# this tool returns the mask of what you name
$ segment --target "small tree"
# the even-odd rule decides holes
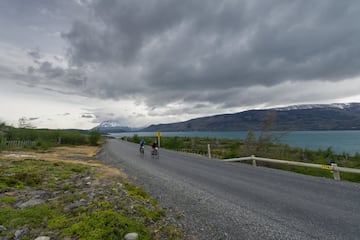
[[[246,139],[244,141],[245,155],[255,155],[256,153],[256,148],[257,142],[256,138],[255,133],[253,130],[249,130],[247,134]]]
[[[269,112],[265,115],[259,137],[258,138],[256,143],[256,147],[255,154],[257,155],[261,155],[266,156],[266,155],[271,144],[274,142],[275,138],[273,134],[270,132],[275,128],[276,120],[276,116],[277,118],[276,112]]]
[[[5,137],[5,131],[4,133],[5,127],[5,123],[0,123],[0,144],[5,140],[4,135]]]
[[[92,130],[89,134],[88,140],[89,138],[90,145],[95,146],[99,145],[98,144],[99,139],[100,141],[101,136],[100,132],[97,130],[93,131]]]
[[[30,120],[23,116],[24,117],[19,118],[18,122],[18,126],[19,128],[23,128],[34,129],[35,127],[29,122]]]
[[[132,138],[133,138],[133,142],[138,143],[141,141],[140,137],[136,134],[134,134]]]
[[[273,143],[278,143],[282,137],[287,133],[285,132],[282,134],[276,134],[272,131],[276,129],[276,124],[277,112],[267,112],[264,117],[264,119],[259,134],[258,138],[253,130],[249,130],[246,138],[244,141],[244,154],[249,155],[253,155],[266,157],[271,155],[270,149]]]

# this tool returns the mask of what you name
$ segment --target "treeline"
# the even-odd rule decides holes
[[[101,134],[97,131],[92,131],[86,134],[76,131],[55,130],[45,129],[19,128],[8,126],[1,122],[0,127],[0,150],[6,148],[14,146],[8,143],[19,142],[24,142],[30,144],[18,145],[13,145],[18,146],[44,149],[58,145],[84,145],[88,144],[93,145],[97,145],[101,138]]]

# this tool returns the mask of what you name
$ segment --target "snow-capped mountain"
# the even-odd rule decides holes
[[[108,121],[104,121],[100,123],[97,127],[109,128],[110,126],[110,128],[113,127],[124,127],[119,121],[113,120],[106,120]],[[127,128],[126,126],[125,128]]]
[[[345,109],[352,107],[354,105],[359,104],[357,103],[335,103],[331,104],[311,104],[295,105],[277,108],[272,109],[278,111],[299,110],[314,109],[326,108],[330,108]]]
[[[126,126],[122,126],[124,125],[120,122],[116,120],[109,120],[101,122],[98,126],[92,128],[98,130],[101,132],[125,132],[136,131],[140,129],[138,128],[134,128]]]

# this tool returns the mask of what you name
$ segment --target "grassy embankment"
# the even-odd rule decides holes
[[[209,143],[211,147],[211,156],[215,158],[224,159],[240,157],[245,157],[253,155],[260,157],[278,159],[292,161],[297,161],[327,165],[335,163],[342,167],[356,168],[360,168],[360,154],[350,155],[345,153],[341,154],[335,154],[331,148],[316,151],[294,147],[282,144],[273,144],[271,136],[266,136],[262,138],[255,139],[255,137],[250,135],[245,140],[237,139],[226,139],[204,138],[197,137],[193,138],[187,137],[161,137],[161,147],[168,149],[187,152],[207,156],[207,147]],[[258,161],[256,165],[280,169],[310,175],[329,178],[333,178],[332,172],[328,170],[291,166],[279,164],[267,163]],[[135,135],[126,140],[137,143],[143,138],[147,144],[151,144],[152,142],[156,141],[156,137],[143,137]],[[360,182],[360,174],[345,173],[341,173],[341,179],[356,182]]]
[[[131,232],[137,232],[140,239],[181,239],[181,231],[173,225],[167,223],[165,212],[149,195],[140,188],[130,183],[123,172],[91,160],[99,147],[82,145],[80,146],[58,145],[58,133],[46,130],[44,136],[44,131],[11,129],[24,138],[30,134],[42,139],[37,143],[21,149],[9,149],[0,152],[0,225],[7,230],[0,230],[0,238],[10,239],[14,238],[16,230],[20,230],[25,233],[22,239],[34,239],[39,236],[47,236],[53,239],[62,239],[68,237],[72,239],[124,239],[125,234]],[[69,133],[75,137],[66,139],[77,143],[79,138],[88,142],[88,136],[81,136],[75,133]],[[67,133],[61,131],[62,141],[68,137]],[[9,136],[8,132],[3,131],[3,139]],[[57,136],[49,140],[46,136]],[[39,202],[36,204],[30,204],[35,200]],[[49,147],[56,145],[60,147]]]

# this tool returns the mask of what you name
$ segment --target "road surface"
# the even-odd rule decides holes
[[[141,155],[138,150],[139,145],[115,139],[111,139],[105,144],[100,157],[105,163],[124,170],[136,183],[140,185],[174,216],[178,219],[187,233],[189,239],[325,239],[360,239],[360,184],[336,181],[324,178],[307,176],[289,172],[237,163],[227,162],[160,149],[160,159],[151,159],[149,146],[145,148],[145,155]]]

